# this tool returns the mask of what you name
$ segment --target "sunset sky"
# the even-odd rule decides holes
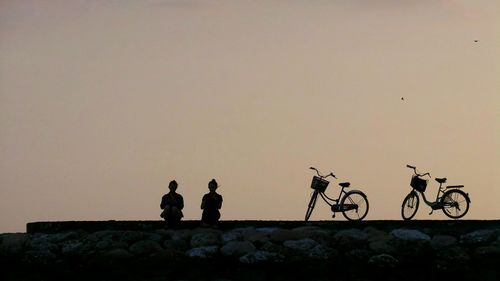
[[[371,206],[366,220],[400,219],[401,203],[409,188],[412,171],[404,166],[411,163],[434,177],[448,177],[448,184],[464,184],[473,202],[465,219],[500,219],[500,2],[496,0],[460,1],[341,0],[327,1],[274,1],[119,0],[0,1],[0,232],[24,232],[26,222],[70,220],[160,220],[159,202],[171,179],[176,179],[186,204],[184,220],[201,218],[200,202],[212,177],[220,183],[219,193],[224,197],[221,220],[303,220],[310,194],[311,166],[338,175],[326,192],[336,198],[339,182],[350,181],[353,188],[365,191]],[[331,220],[331,214],[325,203],[319,201],[311,220]],[[422,203],[415,219],[446,219],[442,211],[429,216],[430,208]],[[437,183],[432,179],[426,196],[435,198]]]

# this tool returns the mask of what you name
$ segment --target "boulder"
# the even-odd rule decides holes
[[[308,251],[317,246],[318,242],[309,238],[304,238],[306,239],[294,240],[289,240],[284,242],[283,245],[288,248],[299,251],[303,252]]]
[[[144,240],[136,242],[129,247],[129,251],[133,254],[138,255],[145,255],[161,251],[162,249],[161,245],[158,242],[150,240]]]
[[[283,242],[289,240],[295,240],[302,239],[306,237],[302,233],[288,229],[282,229],[280,228],[271,233],[269,237],[271,241],[276,242]]]
[[[194,248],[206,246],[218,245],[220,242],[218,233],[212,232],[201,232],[203,233],[198,233],[194,234],[191,238],[190,245]]]
[[[46,249],[40,248],[42,249],[34,250],[30,250],[26,251],[25,256],[24,258],[26,262],[46,265],[54,262],[57,258],[56,254],[51,251],[50,250],[45,248]]]
[[[329,259],[333,257],[335,257],[339,255],[337,251],[336,250],[326,246],[320,244],[318,245],[317,245],[309,251],[308,256],[309,257],[313,259]]]
[[[135,256],[128,251],[124,249],[113,249],[108,251],[103,254],[103,257],[115,260],[125,260],[130,259],[134,257]]]
[[[436,250],[442,249],[456,244],[457,243],[457,239],[453,236],[447,235],[434,235],[430,243],[431,243],[431,247]]]
[[[430,241],[430,236],[417,230],[407,229],[396,229],[390,232],[390,234],[394,237],[400,240],[407,241]]]
[[[497,237],[497,230],[487,229],[482,229],[484,230],[479,230],[471,232],[461,236],[460,241],[462,243],[469,246],[479,246],[486,245],[494,241]]]
[[[229,242],[220,249],[222,254],[226,256],[240,256],[255,252],[256,248],[255,247],[251,242],[247,241],[232,241],[230,242]]]
[[[184,251],[188,249],[189,245],[189,244],[187,241],[183,240],[165,240],[163,243],[164,248],[167,250],[180,251]]]
[[[0,247],[0,257],[4,256],[5,257],[18,257],[22,256],[27,242],[30,235],[23,233],[9,233],[7,234],[2,234],[1,237],[2,237]]]
[[[398,265],[399,261],[397,259],[390,255],[386,254],[378,254],[380,255],[371,256],[367,263],[378,268],[394,268]]]
[[[208,258],[214,256],[218,251],[218,246],[206,246],[202,247],[199,247],[191,249],[185,252],[188,257],[195,258]]]
[[[366,243],[367,243],[368,239],[368,234],[358,229],[345,229],[347,230],[342,230],[338,232],[334,235],[334,243],[335,241],[339,247],[343,248],[350,248],[357,247]]]
[[[250,264],[266,262],[280,262],[284,260],[283,256],[278,254],[265,251],[255,251],[257,252],[250,253],[239,258],[239,261],[246,264]]]
[[[497,260],[497,262],[500,258],[500,247],[492,245],[488,246],[483,246],[476,248],[473,255],[475,259],[482,259],[487,260],[485,259]]]
[[[82,254],[82,250],[84,245],[81,241],[75,240],[68,240],[61,244],[61,254],[67,256],[81,256]]]
[[[221,235],[221,240],[223,243],[227,243],[231,241],[239,241],[243,239],[243,234],[242,236],[241,232],[231,231],[227,232],[226,232]]]

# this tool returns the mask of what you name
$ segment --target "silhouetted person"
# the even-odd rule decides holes
[[[163,196],[161,202],[160,207],[163,211],[160,216],[166,221],[168,227],[174,227],[178,225],[180,221],[183,216],[182,210],[184,206],[183,198],[180,194],[176,193],[176,190],[178,185],[176,181],[172,180],[169,184],[169,188],[170,192],[164,195]]]
[[[204,195],[202,199],[201,208],[203,210],[202,217],[201,222],[202,220],[202,226],[216,226],[217,222],[219,221],[220,215],[219,209],[221,208],[223,199],[222,196],[215,192],[218,186],[218,185],[214,178],[208,184],[208,188],[210,192]]]

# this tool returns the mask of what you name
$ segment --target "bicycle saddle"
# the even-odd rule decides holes
[[[344,183],[340,183],[338,184],[342,187],[349,187],[350,185],[350,183],[348,182],[342,182]]]
[[[439,183],[445,183],[447,179],[448,178],[435,178],[435,180]]]

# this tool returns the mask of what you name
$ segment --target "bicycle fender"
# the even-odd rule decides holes
[[[347,192],[346,193],[344,196],[344,197],[348,195],[348,194],[355,193],[359,193],[365,198],[367,198],[366,194],[362,191],[360,190],[351,190]]]

